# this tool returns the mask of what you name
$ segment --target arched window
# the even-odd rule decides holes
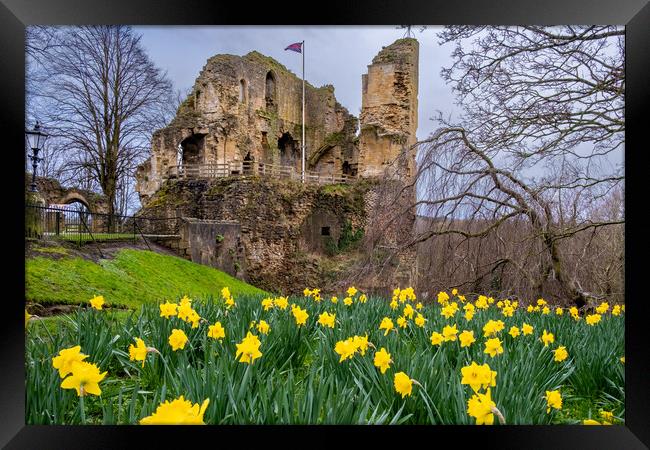
[[[201,95],[201,91],[199,90],[197,90],[195,94],[195,98],[194,107],[197,111],[199,108],[199,103]]]
[[[241,78],[239,85],[239,102],[242,103],[247,103],[246,80],[242,79]]]
[[[276,98],[276,82],[275,77],[271,71],[269,71],[266,76],[265,89],[265,97],[266,105],[267,109],[275,109],[277,105]]]

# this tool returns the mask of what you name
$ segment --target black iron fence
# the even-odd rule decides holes
[[[27,204],[25,210],[25,237],[41,239],[58,239],[76,242],[80,244],[92,241],[133,240],[144,239],[162,236],[179,235],[179,222],[177,218],[155,218],[119,215],[92,212],[85,210],[72,210],[56,207]]]

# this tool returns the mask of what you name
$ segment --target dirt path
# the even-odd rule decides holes
[[[179,256],[168,248],[149,241],[149,248],[142,240],[135,243],[131,241],[116,241],[100,243],[87,243],[80,246],[75,243],[63,241],[33,240],[26,240],[25,255],[26,259],[37,257],[42,257],[54,259],[78,257],[98,263],[102,259],[113,259],[119,251],[125,249],[149,250],[162,254],[173,256]]]

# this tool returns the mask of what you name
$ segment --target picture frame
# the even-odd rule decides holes
[[[309,445],[319,442],[337,445],[355,438],[364,443],[414,442],[413,432],[427,445],[447,440],[455,445],[506,448],[614,448],[638,449],[650,447],[650,409],[649,354],[645,329],[650,310],[644,294],[644,259],[648,241],[643,219],[645,192],[643,155],[647,146],[646,131],[650,106],[650,37],[650,4],[644,0],[629,0],[614,2],[579,0],[480,2],[476,1],[452,2],[433,1],[425,3],[373,1],[316,5],[317,17],[308,11],[314,4],[284,3],[257,10],[240,4],[209,1],[165,2],[146,1],[130,2],[122,0],[109,2],[68,0],[55,2],[4,0],[0,6],[3,107],[0,111],[2,135],[10,141],[5,147],[5,182],[8,187],[8,210],[18,215],[19,220],[7,217],[4,224],[8,226],[7,242],[18,241],[9,237],[21,233],[23,200],[17,189],[24,186],[24,171],[18,169],[23,154],[16,150],[24,141],[25,27],[34,24],[62,25],[103,24],[164,25],[201,24],[260,24],[272,21],[283,24],[360,25],[415,22],[434,25],[451,24],[575,24],[604,23],[626,25],[626,114],[625,191],[626,217],[625,233],[626,361],[625,365],[626,397],[625,425],[604,427],[568,426],[426,427],[298,427],[242,426],[207,427],[25,426],[25,403],[24,330],[18,297],[25,278],[23,267],[10,261],[24,253],[19,244],[12,244],[5,271],[11,294],[6,296],[7,320],[2,329],[0,384],[0,443],[7,448],[105,448],[139,446],[135,441],[193,444],[204,438],[218,445],[228,438],[245,447],[264,442]]]

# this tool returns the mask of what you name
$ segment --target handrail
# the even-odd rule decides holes
[[[295,167],[275,164],[250,161],[237,161],[239,162],[219,163],[213,163],[169,166],[165,174],[165,178],[214,178],[236,176],[258,175],[269,176],[276,176],[294,179],[301,179],[301,174]],[[305,181],[321,184],[334,183],[347,183],[357,178],[352,176],[344,174],[330,174],[312,171],[305,171]]]

